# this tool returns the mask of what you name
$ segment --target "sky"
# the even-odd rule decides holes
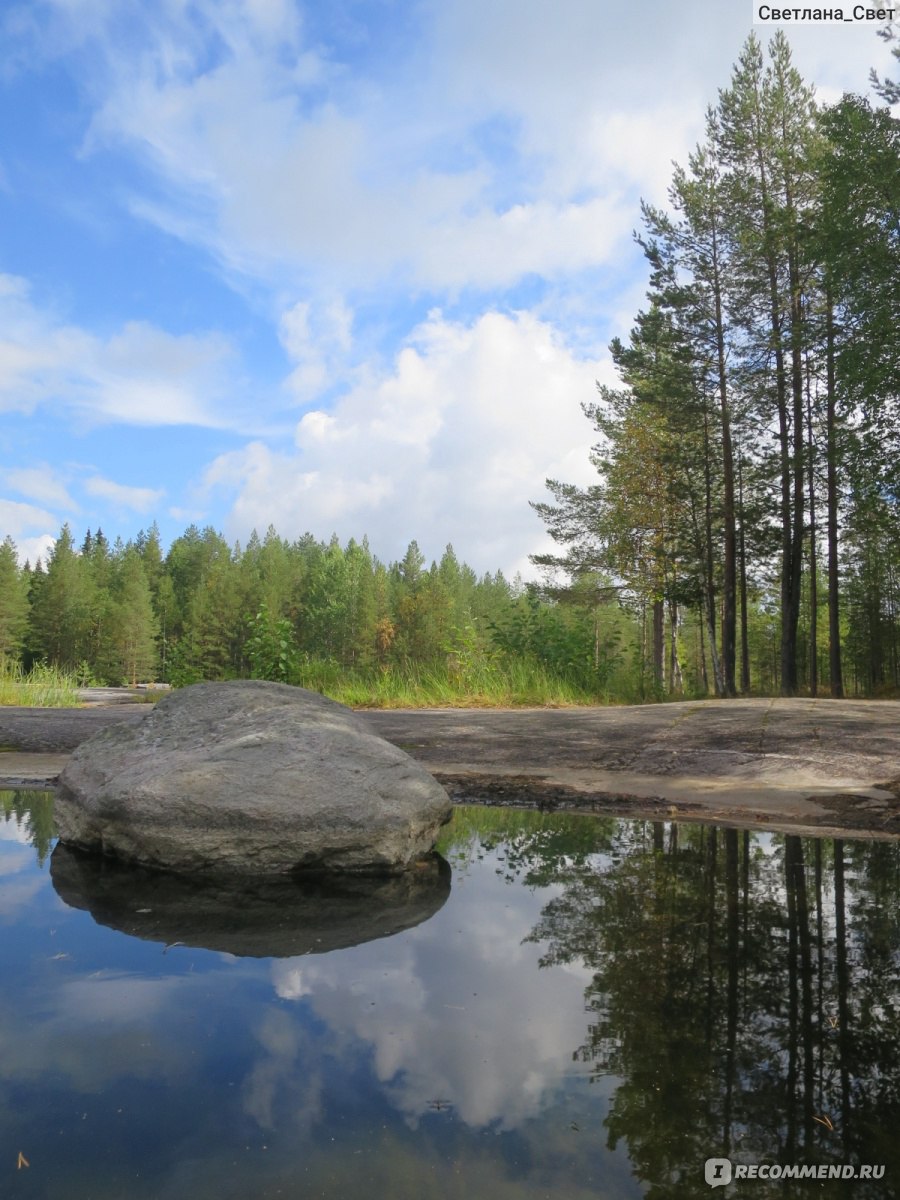
[[[535,575],[528,557],[552,546],[529,500],[546,500],[545,478],[590,484],[592,428],[580,407],[616,377],[607,350],[611,337],[626,335],[643,300],[648,273],[633,239],[641,198],[664,206],[672,171],[702,138],[704,118],[754,27],[751,0],[688,0],[640,5],[624,0],[107,0],[1,0],[0,31],[0,535],[13,537],[22,560],[46,554],[64,521],[80,544],[87,528],[127,540],[157,521],[165,548],[193,522],[240,542],[272,525],[283,537],[363,538],[384,562],[400,558],[413,538],[430,562],[449,544],[476,570]],[[796,65],[824,103],[850,91],[871,95],[867,74],[897,66],[872,23],[787,26]],[[765,43],[776,27],[756,27]]]

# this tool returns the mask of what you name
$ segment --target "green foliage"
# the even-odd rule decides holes
[[[312,660],[301,665],[297,680],[300,685],[320,692],[349,706],[394,708],[417,707],[494,707],[539,706],[562,707],[595,703],[598,697],[527,658],[517,658],[495,664],[481,677],[463,677],[449,664],[431,665],[407,662],[383,668],[347,669],[327,660]]]
[[[509,658],[528,657],[582,689],[601,696],[609,696],[616,676],[626,661],[623,643],[625,632],[620,613],[611,608],[593,610],[583,606],[553,606],[541,602],[535,590],[530,590],[517,601],[505,621],[490,624],[494,645]]]
[[[291,622],[285,618],[274,618],[264,603],[254,617],[247,616],[249,635],[245,648],[252,678],[285,683],[293,682],[298,676],[299,654],[294,638]]]
[[[0,545],[0,658],[19,655],[24,645],[28,626],[29,603],[28,598],[28,584],[23,572],[19,569],[15,544],[8,536]]]
[[[385,564],[373,556],[366,541],[318,541],[308,534],[289,544],[270,528],[263,540],[254,534],[243,549],[229,546],[217,532],[191,526],[163,556],[155,530],[111,547],[101,531],[87,533],[78,551],[66,526],[46,566],[15,576],[25,598],[29,654],[81,684],[162,681],[181,687],[200,681],[251,676],[310,687],[348,703],[366,705],[561,705],[590,703],[629,695],[623,648],[634,635],[633,620],[613,605],[595,606],[593,595],[562,601],[509,584],[499,571],[479,578],[447,546],[439,562],[427,563],[414,541],[399,563]]]

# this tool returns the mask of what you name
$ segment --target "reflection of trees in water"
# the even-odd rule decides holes
[[[723,1156],[746,1162],[888,1163],[884,1182],[854,1183],[855,1196],[891,1195],[900,1171],[893,1127],[900,1112],[900,1036],[897,1025],[900,973],[900,847],[897,843],[827,842],[790,836],[772,838],[768,852],[754,833],[644,822],[620,825],[606,864],[560,872],[563,893],[549,902],[531,938],[548,943],[544,966],[580,959],[596,972],[585,1001],[594,1018],[579,1054],[600,1073],[620,1076],[607,1123],[610,1146],[625,1138],[639,1177],[650,1184],[649,1196],[695,1195],[706,1157]],[[781,1181],[767,1185],[782,1197],[811,1184]]]
[[[562,878],[568,878],[570,872],[590,865],[593,856],[606,852],[613,843],[619,822],[612,818],[603,819],[581,814],[564,814],[482,806],[461,806],[454,808],[452,820],[442,832],[434,848],[462,872],[473,858],[482,858],[486,852],[496,851],[507,881],[519,878],[530,887],[546,886]]]
[[[0,806],[6,820],[15,819],[27,833],[36,850],[39,864],[43,865],[56,836],[53,820],[53,794],[45,790],[0,790]]]

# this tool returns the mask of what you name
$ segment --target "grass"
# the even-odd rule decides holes
[[[0,706],[51,707],[77,707],[80,702],[74,675],[40,664],[36,665],[27,673],[23,671],[20,665],[0,660]]]
[[[350,707],[361,708],[480,707],[564,707],[597,704],[600,697],[533,662],[519,661],[483,664],[469,670],[453,670],[445,666],[423,666],[414,663],[382,669],[347,669],[333,663],[320,661],[306,664],[295,681],[301,686],[318,691]]]

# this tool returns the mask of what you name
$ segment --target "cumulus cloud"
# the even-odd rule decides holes
[[[309,300],[299,301],[282,313],[278,328],[280,342],[293,365],[286,387],[298,404],[310,400],[347,377],[353,350],[353,312],[342,298],[334,298],[315,307]]]
[[[588,456],[593,434],[579,404],[593,397],[595,380],[612,378],[609,361],[579,359],[554,329],[526,313],[509,315],[493,312],[470,324],[449,321],[436,312],[416,329],[388,372],[358,383],[327,412],[312,410],[297,423],[294,452],[275,451],[259,441],[216,458],[206,470],[205,485],[233,493],[228,533],[241,538],[272,523],[287,537],[309,529],[324,534],[335,531],[343,538],[365,534],[383,557],[401,556],[409,540],[417,537],[426,553],[437,558],[450,541],[477,570],[527,569],[527,555],[547,545],[541,527],[527,501],[541,498],[543,479],[554,476],[585,484],[593,478]]]
[[[28,415],[51,405],[88,429],[96,424],[191,425],[257,438],[240,449],[220,438],[205,486],[231,493],[230,532],[243,538],[253,526],[349,536],[365,530],[383,556],[397,555],[414,535],[436,556],[449,540],[478,567],[515,569],[548,544],[526,502],[540,497],[544,475],[588,483],[591,433],[578,407],[611,372],[596,347],[629,327],[643,298],[645,271],[631,241],[640,196],[664,204],[673,159],[684,161],[751,28],[749,11],[737,21],[731,6],[699,0],[653,9],[563,0],[552,7],[522,0],[427,0],[412,6],[307,6],[288,0],[205,0],[151,6],[136,0],[45,0],[16,7],[7,24],[10,72],[54,62],[73,78],[83,174],[112,167],[107,200],[140,220],[209,255],[229,285],[253,301],[247,322],[263,382],[244,387],[233,339],[211,330],[176,332],[136,319],[97,333],[34,302],[22,278],[0,276],[0,411]],[[789,30],[798,67],[831,98],[845,88],[865,89],[870,64],[883,71],[891,55],[868,28],[806,26]],[[286,406],[303,414],[291,449],[278,442]],[[200,512],[203,504],[169,484],[173,514]],[[62,509],[62,499],[21,493],[35,502]],[[423,315],[437,302],[455,319]],[[259,313],[271,326],[259,337]]]

